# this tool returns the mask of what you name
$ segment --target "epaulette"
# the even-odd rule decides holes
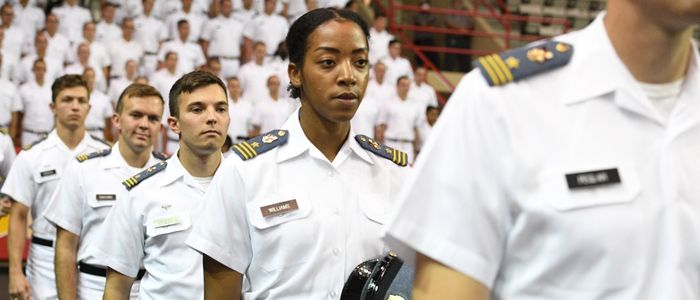
[[[9,129],[6,127],[0,127],[0,134],[9,135]]]
[[[91,138],[106,145],[110,147],[113,146],[110,143],[105,140],[94,135],[90,135]]]
[[[482,57],[473,62],[475,68],[479,68],[481,73],[487,81],[490,86],[497,86],[520,80],[534,75],[566,65],[572,57],[573,51],[573,46],[566,43],[554,41],[549,41],[544,43],[515,49],[498,54],[493,54]]]
[[[278,146],[285,144],[288,139],[288,130],[273,130],[269,132],[240,143],[233,145],[232,149],[243,161],[251,159]]]
[[[127,188],[125,189],[130,190],[141,182],[166,168],[167,164],[166,162],[161,162],[149,167],[143,171],[123,181],[122,184]]]
[[[156,151],[152,151],[152,154],[155,158],[163,161],[168,159],[171,157],[165,154],[166,153]]]
[[[396,164],[403,167],[407,165],[408,155],[404,152],[384,145],[380,145],[378,142],[371,138],[361,134],[355,136],[355,140],[365,149],[379,156],[390,160]]]
[[[42,142],[48,138],[46,137],[45,137],[23,147],[23,150],[29,150],[34,146]]]
[[[87,154],[81,154],[77,156],[76,155],[76,160],[81,163],[85,161],[93,158],[106,156],[111,153],[111,148],[106,148],[108,149],[103,149],[98,151]]]

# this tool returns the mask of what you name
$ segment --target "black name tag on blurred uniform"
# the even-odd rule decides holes
[[[618,171],[615,167],[614,169],[610,169],[598,170],[576,173],[568,174],[565,175],[569,189],[578,189],[591,187],[621,183],[621,179]]]
[[[40,171],[40,176],[43,177],[54,175],[56,174],[56,170],[55,169],[53,170],[49,170],[41,172]]]

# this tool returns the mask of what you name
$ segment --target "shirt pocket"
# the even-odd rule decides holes
[[[99,189],[93,190],[88,191],[86,197],[88,205],[93,208],[110,207],[114,205],[118,199],[119,195],[116,191],[107,189]]]
[[[168,213],[148,218],[146,224],[146,235],[152,238],[182,231],[188,230],[191,226],[191,218],[189,212],[174,212],[172,213]]]
[[[641,188],[639,176],[635,165],[631,163],[623,163],[604,166],[590,167],[575,169],[568,169],[546,180],[545,184],[548,196],[546,200],[547,204],[558,211],[565,211],[589,208],[603,207],[604,206],[629,203],[641,192]],[[619,175],[620,182],[601,185],[582,187],[573,189],[567,185],[566,174],[570,174],[588,172],[596,172],[592,170],[608,170],[613,169],[617,171]]]
[[[359,205],[365,217],[370,220],[374,222],[382,225],[386,222],[389,205],[389,201],[384,197],[379,196],[378,194],[368,193],[359,193]]]
[[[271,272],[292,267],[309,261],[317,240],[317,225],[310,217],[312,210],[311,204],[308,197],[304,196],[277,198],[273,200],[265,200],[250,202],[246,206],[251,227],[251,245],[254,255],[252,264],[260,266],[264,271]],[[286,209],[287,211],[264,216],[261,209],[281,205],[293,199],[298,209]]]
[[[41,168],[37,171],[35,171],[33,175],[35,182],[40,184],[54,180],[60,179],[62,172],[58,167],[52,165],[48,165]]]

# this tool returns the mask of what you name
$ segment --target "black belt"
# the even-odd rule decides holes
[[[105,129],[102,127],[86,127],[85,130],[88,131],[102,131]]]
[[[45,135],[45,136],[49,134],[51,132],[39,131],[34,131],[29,129],[23,128],[23,131],[38,135]]]
[[[413,140],[401,139],[386,138],[386,140],[391,142],[408,143],[413,143]]]
[[[53,241],[46,239],[40,238],[32,235],[31,242],[32,243],[43,246],[49,247],[53,247]]]
[[[79,262],[78,267],[80,272],[88,274],[102,277],[106,277],[107,270],[105,267]],[[141,280],[145,274],[146,271],[144,269],[140,269],[137,274],[136,280]]]

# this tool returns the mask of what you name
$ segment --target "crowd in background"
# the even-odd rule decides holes
[[[114,135],[111,119],[116,102],[123,89],[132,82],[148,83],[160,91],[167,102],[170,87],[181,75],[197,69],[209,71],[220,77],[228,86],[232,119],[228,134],[234,144],[280,126],[299,103],[288,96],[287,52],[284,42],[290,23],[307,11],[319,7],[346,7],[360,13],[371,26],[370,51],[371,79],[362,104],[353,122],[354,133],[367,135],[415,155],[431,126],[426,111],[437,111],[436,92],[426,81],[426,69],[420,66],[414,70],[411,62],[401,55],[401,43],[387,31],[387,19],[385,15],[373,12],[368,1],[322,0],[103,0],[98,11],[92,11],[80,5],[77,0],[66,0],[60,5],[42,3],[35,0],[5,0],[0,8],[0,128],[7,129],[16,147],[31,144],[46,137],[54,125],[50,107],[51,85],[54,79],[64,74],[82,74],[89,84],[91,109],[86,124],[87,131],[94,136],[113,142]],[[171,153],[177,148],[178,135],[166,129],[158,146],[159,151]],[[168,114],[167,107],[162,121],[165,126]]]

